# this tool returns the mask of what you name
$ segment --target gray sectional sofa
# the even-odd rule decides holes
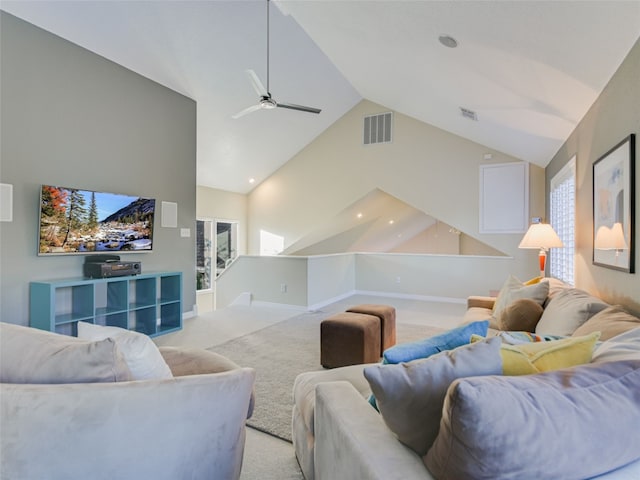
[[[640,319],[618,307],[554,280],[544,279],[548,284],[519,291],[532,286],[509,280],[498,297],[471,297],[462,324],[484,319],[491,321],[489,335],[500,335],[503,339],[483,340],[486,355],[494,355],[488,350],[502,350],[505,337],[499,331],[501,326],[530,320],[527,316],[537,316],[531,336],[552,338],[569,337],[555,342],[576,343],[586,338],[590,362],[545,372],[518,376],[481,373],[477,376],[458,378],[445,391],[442,409],[425,416],[428,405],[415,408],[415,403],[400,400],[398,410],[410,412],[404,416],[405,427],[416,426],[417,434],[403,431],[388,404],[381,414],[369,404],[372,387],[383,393],[376,378],[392,373],[391,392],[407,387],[424,378],[433,383],[438,375],[424,368],[432,362],[444,360],[466,348],[466,355],[477,355],[466,346],[425,359],[398,365],[367,364],[302,374],[295,380],[292,428],[296,456],[307,480],[386,479],[528,478],[623,479],[640,478],[640,443],[629,441],[640,429]],[[425,434],[429,438],[423,449],[413,440]],[[484,357],[485,372],[494,368]],[[521,307],[500,312],[515,303]],[[496,300],[503,303],[495,309]],[[473,356],[465,361],[473,364]]]

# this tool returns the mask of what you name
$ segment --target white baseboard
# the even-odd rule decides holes
[[[394,293],[375,291],[356,290],[353,294],[368,295],[382,297],[398,298],[402,299],[413,300],[448,303],[465,304],[467,300],[466,298],[450,297],[444,297],[420,295],[414,294]]]
[[[193,318],[197,316],[198,315],[197,311],[197,307],[195,304],[193,308],[191,311],[185,312],[182,313],[182,317],[183,321],[187,319]]]
[[[309,310],[307,307],[299,305],[287,304],[271,302],[259,301],[252,301],[251,304],[253,306],[268,307],[284,309],[288,309],[294,311],[305,312]]]

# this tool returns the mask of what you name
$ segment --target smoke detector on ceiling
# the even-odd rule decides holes
[[[464,117],[474,121],[478,121],[477,113],[476,112],[469,109],[463,107],[459,107],[462,115]]]
[[[452,48],[456,48],[458,44],[458,42],[452,37],[448,35],[440,35],[438,39],[441,44],[447,47]]]

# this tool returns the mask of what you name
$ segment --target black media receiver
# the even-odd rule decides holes
[[[141,273],[141,263],[137,262],[121,261],[119,255],[94,255],[86,258],[83,268],[84,276],[90,278],[97,278],[114,277],[132,275],[136,275]]]

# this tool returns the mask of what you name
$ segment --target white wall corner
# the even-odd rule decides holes
[[[187,319],[193,318],[197,316],[198,314],[198,310],[197,305],[194,304],[191,311],[185,312],[183,312],[182,317],[183,321]]]
[[[356,294],[356,290],[351,290],[343,294],[327,299],[307,307],[309,311],[319,310],[331,304],[336,303],[352,296]]]

